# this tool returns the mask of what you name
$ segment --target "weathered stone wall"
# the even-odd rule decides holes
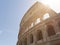
[[[58,14],[48,7],[43,5],[44,4],[42,4],[38,2],[34,4],[28,11],[24,16],[22,19],[21,23],[20,24],[20,31],[19,32],[17,45],[57,45],[58,44],[59,45],[60,43],[60,14]],[[44,20],[43,17],[46,13],[48,13],[50,17]],[[37,20],[38,18],[38,22]],[[40,21],[39,22],[39,20],[40,20]]]

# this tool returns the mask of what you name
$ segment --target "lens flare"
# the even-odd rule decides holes
[[[57,13],[60,12],[59,8],[60,10],[60,0],[35,0],[41,2],[46,5],[48,6],[57,12]]]

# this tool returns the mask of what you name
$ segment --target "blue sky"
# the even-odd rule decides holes
[[[19,31],[19,23],[20,23],[21,19],[25,13],[33,3],[33,2],[35,2],[35,0],[0,0],[0,45],[16,45],[16,42],[17,42],[17,35],[18,35],[18,31]],[[56,4],[54,3],[55,5],[51,8],[54,9],[56,12],[60,12],[60,6],[58,4],[60,4],[60,3],[57,2],[56,3],[58,3],[58,4]],[[41,0],[42,1],[42,0]],[[52,2],[53,3],[53,2]]]
[[[17,40],[17,36],[19,29],[19,24],[22,17],[25,13],[33,1],[34,0],[28,1],[30,0],[0,0],[0,45],[16,45]]]

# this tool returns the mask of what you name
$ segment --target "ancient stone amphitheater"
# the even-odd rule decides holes
[[[43,4],[39,2],[37,2],[26,12],[21,21],[20,26],[18,37],[17,45],[60,45],[60,14],[55,12],[55,11],[50,8],[47,6],[46,6]]]

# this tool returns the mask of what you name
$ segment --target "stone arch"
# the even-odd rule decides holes
[[[51,25],[47,25],[47,30],[48,36],[51,36],[56,34],[53,26]]]
[[[37,36],[36,34],[37,38],[37,42],[38,41],[43,39],[42,31],[41,30],[37,30]]]

